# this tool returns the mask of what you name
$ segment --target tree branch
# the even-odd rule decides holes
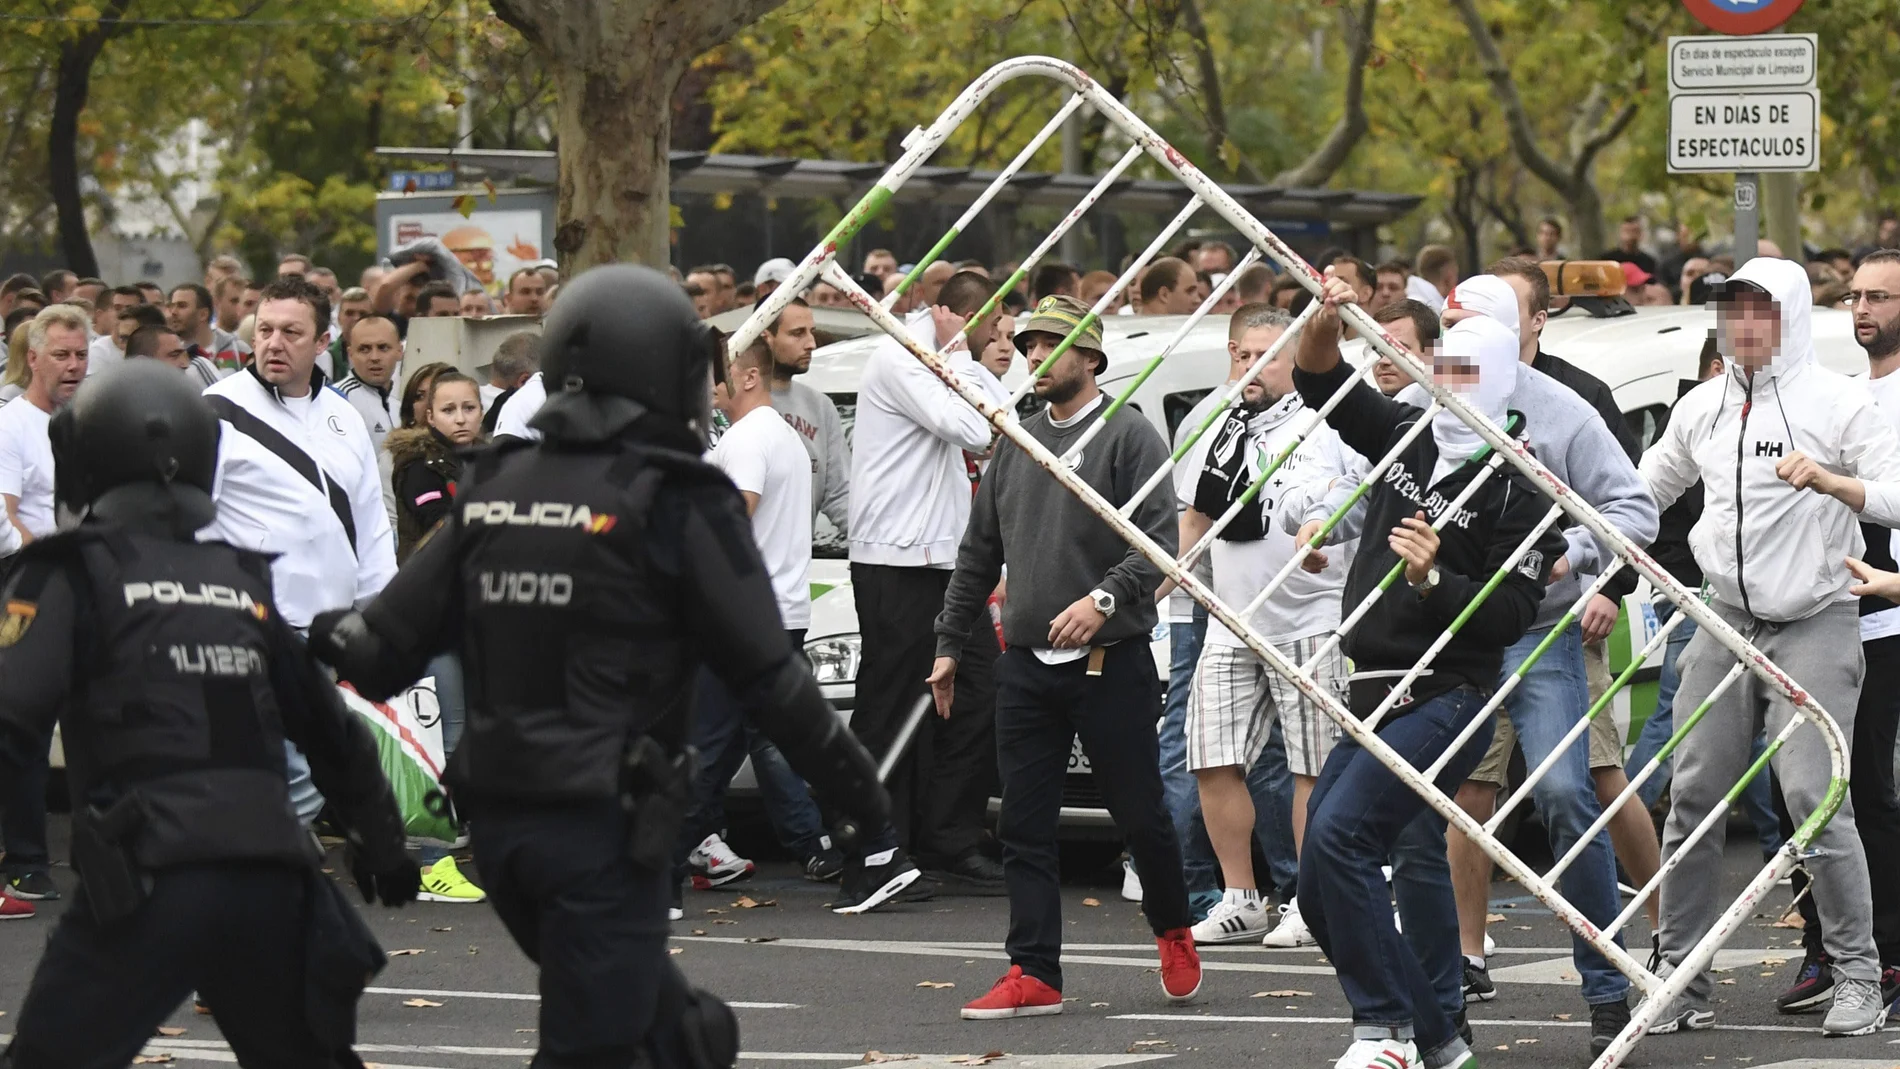
[[[1324,185],[1346,161],[1369,127],[1363,103],[1365,71],[1372,47],[1378,0],[1365,0],[1357,18],[1351,18],[1342,10],[1341,18],[1348,44],[1348,60],[1343,113],[1320,145],[1301,163],[1272,177],[1268,184],[1284,187],[1312,187]]]
[[[1505,114],[1513,146],[1526,168],[1556,190],[1568,194],[1573,180],[1568,168],[1548,155],[1540,148],[1526,107],[1496,42],[1477,9],[1476,0],[1451,0],[1464,22],[1479,54],[1481,69],[1494,88]]]
[[[1573,173],[1580,177],[1587,173],[1596,156],[1625,132],[1638,113],[1639,107],[1637,100],[1632,99],[1604,126],[1596,133],[1585,140],[1579,148],[1572,166]]]

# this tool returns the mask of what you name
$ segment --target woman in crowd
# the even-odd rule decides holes
[[[423,366],[411,375],[404,387],[399,407],[402,429],[427,429],[430,425],[428,396],[432,383],[442,373],[455,370],[453,365],[443,362],[435,362]]]
[[[405,421],[416,408],[409,395],[419,392],[423,414],[421,425],[393,430],[384,441],[392,462],[392,480],[397,506],[397,560],[406,561],[429,531],[450,513],[463,466],[459,451],[479,441],[482,413],[476,381],[446,365],[428,365],[414,376],[405,391],[403,410]],[[454,653],[444,653],[431,660],[427,673],[434,679],[445,756],[458,744],[466,719],[462,666]],[[455,858],[438,846],[423,846],[419,859],[423,867],[421,900],[451,903],[479,903],[486,894],[459,872]],[[416,386],[427,377],[427,387]]]

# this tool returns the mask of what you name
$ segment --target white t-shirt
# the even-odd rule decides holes
[[[1296,549],[1296,539],[1282,528],[1278,505],[1291,491],[1318,483],[1337,484],[1338,494],[1319,492],[1299,495],[1317,503],[1308,518],[1324,518],[1332,512],[1325,502],[1337,503],[1361,481],[1367,469],[1365,461],[1343,445],[1329,426],[1319,424],[1266,482],[1256,500],[1273,516],[1264,538],[1250,541],[1215,540],[1212,551],[1214,593],[1237,613],[1250,604],[1291,559]],[[1269,642],[1280,644],[1327,632],[1339,625],[1346,571],[1357,543],[1343,542],[1326,547],[1327,567],[1317,575],[1296,567],[1268,600],[1251,616],[1249,623]],[[1270,413],[1255,415],[1250,423],[1244,472],[1249,485],[1314,419],[1314,413],[1301,406],[1279,423],[1269,426]],[[1184,459],[1183,467],[1193,474],[1179,486],[1179,503],[1190,507],[1209,451],[1218,435],[1213,427]],[[1206,642],[1236,648],[1245,644],[1217,619],[1209,618]]]
[[[811,621],[811,602],[808,576],[811,557],[812,516],[810,464],[802,438],[768,405],[753,409],[728,427],[707,459],[727,474],[741,491],[757,494],[760,500],[751,518],[753,534],[771,580],[786,630],[808,628]]]
[[[1896,430],[1900,432],[1900,373],[1892,373],[1877,379],[1866,379],[1866,385],[1875,398],[1877,410]],[[1900,607],[1870,613],[1859,618],[1861,638],[1864,642],[1900,634]],[[1890,550],[1900,560],[1900,531],[1889,531]]]
[[[57,527],[54,505],[54,461],[49,438],[50,413],[42,410],[29,399],[21,397],[0,407],[0,493],[18,498],[17,515],[21,526],[35,539],[52,534]]]
[[[125,358],[123,350],[119,348],[114,338],[109,335],[99,335],[90,342],[88,348],[88,364],[86,374],[90,376],[123,362]]]
[[[480,382],[478,386],[478,392],[479,402],[485,415],[494,402],[505,390],[488,382]]]

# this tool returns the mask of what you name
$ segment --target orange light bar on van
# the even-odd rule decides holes
[[[1625,293],[1625,278],[1620,264],[1606,260],[1580,260],[1576,261],[1544,261],[1541,266],[1547,277],[1553,295],[1605,297],[1617,296]]]

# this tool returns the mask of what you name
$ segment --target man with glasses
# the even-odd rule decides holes
[[[1896,797],[1893,756],[1900,719],[1900,609],[1883,597],[1862,596],[1858,604],[1860,640],[1866,667],[1851,730],[1851,797],[1860,840],[1868,858],[1900,858],[1900,798]],[[1855,337],[1870,358],[1867,386],[1885,423],[1900,429],[1900,341],[1900,251],[1884,249],[1869,254],[1852,276],[1851,291],[1844,303],[1854,315]],[[1793,984],[1777,1001],[1783,1013],[1815,1012],[1828,1006],[1836,994],[1835,962],[1826,949],[1821,914],[1811,894],[1797,896],[1804,921],[1804,960]],[[1900,994],[1900,895],[1900,867],[1890,862],[1869,864],[1874,944],[1881,964],[1881,1002],[1891,1011]],[[1867,563],[1884,570],[1896,570],[1892,531],[1863,521],[1861,529]],[[1782,807],[1783,834],[1793,834],[1787,807]]]
[[[1716,294],[1719,347],[1731,370],[1694,388],[1679,401],[1664,434],[1643,456],[1640,469],[1659,507],[1666,508],[1699,479],[1704,485],[1704,513],[1690,533],[1690,547],[1712,593],[1709,607],[1794,678],[1852,739],[1863,682],[1859,614],[1845,558],[1865,553],[1860,519],[1900,527],[1900,442],[1864,385],[1818,364],[1811,337],[1811,298],[1805,270],[1785,258],[1759,257],[1744,265]],[[1704,629],[1692,639],[1681,657],[1677,708],[1709,707],[1692,744],[1678,749],[1663,847],[1677,866],[1664,876],[1659,954],[1671,966],[1680,965],[1718,916],[1723,837],[1720,823],[1692,845],[1687,841],[1750,767],[1750,748],[1761,725],[1776,737],[1797,713],[1786,697],[1751,678],[1723,688],[1736,657]],[[1834,1037],[1877,1032],[1887,1016],[1873,931],[1868,865],[1850,796],[1818,835],[1807,863],[1835,985],[1823,1032]],[[1832,777],[1830,755],[1817,729],[1804,725],[1791,732],[1772,761],[1792,819],[1805,822],[1827,797]],[[1705,969],[1649,1029],[1654,1034],[1711,1028],[1713,978]]]

